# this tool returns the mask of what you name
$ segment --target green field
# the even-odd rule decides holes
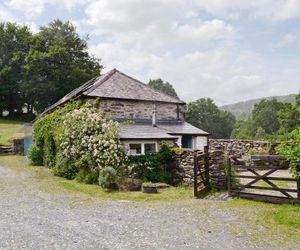
[[[7,144],[9,143],[9,139],[15,135],[21,127],[21,125],[25,122],[21,121],[10,120],[4,119],[0,119],[0,144]]]

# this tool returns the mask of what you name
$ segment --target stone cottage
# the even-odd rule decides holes
[[[177,145],[182,148],[195,149],[201,149],[207,144],[208,138],[208,133],[191,125],[184,120],[185,103],[178,99],[162,93],[135,79],[115,69],[107,73],[91,80],[71,92],[56,103],[49,107],[43,114],[47,113],[59,106],[73,99],[84,98],[100,98],[100,109],[104,112],[109,113],[115,120],[120,122],[127,121],[132,121],[131,125],[123,125],[120,130],[119,136],[129,155],[137,155],[158,152],[160,141],[164,140]]]

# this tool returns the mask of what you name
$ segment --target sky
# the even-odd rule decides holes
[[[101,59],[106,71],[116,68],[125,73],[144,82],[150,79],[160,78],[171,83],[183,101],[191,101],[204,97],[211,97],[218,105],[222,105],[255,98],[296,93],[300,92],[300,0],[160,0],[0,0],[0,22],[14,22],[28,25],[33,32],[38,32],[39,27],[47,24],[53,20],[58,18],[64,21],[70,20],[76,27],[81,36],[89,36],[88,44],[90,53]]]

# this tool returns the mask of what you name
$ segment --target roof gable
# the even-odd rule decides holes
[[[87,96],[122,99],[139,100],[152,101],[173,103],[184,104],[184,102],[179,99],[170,96],[152,88],[145,84],[117,70],[113,68],[113,70],[107,73],[101,77],[96,80],[93,85],[82,94]]]
[[[159,91],[154,89],[147,85],[121,72],[116,69],[114,69],[101,76],[92,79],[72,91],[59,100],[48,108],[40,114],[42,115],[49,112],[59,106],[73,99],[77,98],[81,96],[85,96],[105,98],[123,99],[134,100],[139,100],[170,103],[185,104],[184,102],[177,98],[172,97]]]

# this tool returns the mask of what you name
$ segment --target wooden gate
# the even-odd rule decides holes
[[[209,155],[208,148],[207,145],[204,149],[204,153],[194,155],[194,196],[198,198],[201,198],[205,196],[211,189],[211,188],[209,180]]]
[[[11,145],[0,145],[0,154],[9,154],[13,153],[13,149]]]
[[[275,203],[300,203],[300,181],[288,176],[287,164],[283,157],[275,155],[258,155],[250,157],[252,158],[247,161],[239,159],[234,156],[228,157],[228,168],[227,175],[228,191],[231,196],[265,201]]]

